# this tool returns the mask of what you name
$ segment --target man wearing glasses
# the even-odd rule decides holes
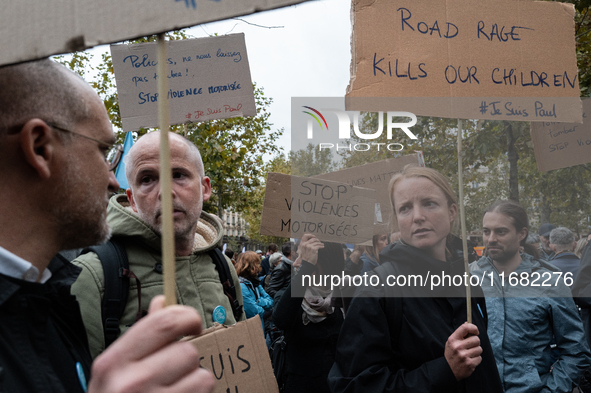
[[[70,287],[80,270],[60,257],[52,258],[60,250],[84,247],[105,241],[110,234],[106,220],[106,208],[109,195],[119,188],[107,157],[115,140],[107,113],[101,100],[87,84],[73,73],[49,59],[0,68],[0,178],[4,184],[0,188],[0,392],[102,392],[151,391],[165,388],[172,392],[207,392],[213,389],[213,379],[207,371],[199,368],[199,356],[192,344],[177,342],[177,337],[201,332],[201,319],[193,309],[180,306],[163,308],[163,298],[154,299],[149,314],[94,362],[90,379],[91,362],[85,333],[76,299],[70,295]]]

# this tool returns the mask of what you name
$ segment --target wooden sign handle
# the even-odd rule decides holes
[[[458,119],[458,137],[457,143],[458,159],[459,201],[461,228],[461,232],[463,248],[464,262],[464,268],[468,278],[466,282],[467,317],[467,322],[472,324],[472,316],[471,295],[469,263],[467,247],[466,225],[465,220],[463,184],[463,175],[462,152],[462,143],[463,121],[462,119]]]
[[[163,33],[158,35],[158,100],[159,125],[160,129],[160,171],[161,205],[162,212],[161,217],[162,258],[165,304],[168,305],[176,304],[175,253],[172,197],[171,182],[172,172],[171,174],[170,152],[168,135],[169,129],[169,106],[167,96],[168,83],[166,76],[167,72],[166,61],[166,43]]]

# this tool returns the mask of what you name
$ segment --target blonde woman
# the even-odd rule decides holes
[[[440,285],[431,290],[430,285],[422,286],[409,280],[411,276],[429,277],[446,275],[464,277],[463,261],[445,247],[457,214],[457,201],[445,177],[433,169],[407,166],[403,171],[392,178],[390,185],[390,196],[392,209],[401,234],[401,241],[386,247],[380,255],[381,266],[368,274],[372,284],[358,288],[349,309],[340,334],[335,362],[328,379],[332,392],[503,392],[487,332],[486,306],[480,287],[472,287],[472,324],[466,323],[466,309],[465,288],[460,285]]]

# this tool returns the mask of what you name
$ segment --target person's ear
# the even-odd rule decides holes
[[[31,119],[25,123],[19,134],[19,144],[26,161],[42,179],[50,178],[52,165],[55,159],[57,136],[52,128],[40,119]]]
[[[520,244],[528,235],[528,229],[525,227],[521,229],[522,230],[518,232],[518,238]]]
[[[451,222],[452,222],[456,219],[458,210],[457,204],[454,203],[449,206],[450,223]]]
[[[202,187],[202,198],[203,202],[208,201],[211,196],[211,185],[209,177],[205,176],[201,179]]]
[[[132,190],[131,188],[127,188],[125,192],[126,192],[127,197],[131,207],[134,212],[138,213],[137,205],[136,204],[134,199]]]

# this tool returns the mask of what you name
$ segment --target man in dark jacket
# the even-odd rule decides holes
[[[567,228],[563,227],[559,227],[552,230],[550,234],[550,242],[549,246],[555,255],[549,262],[560,269],[564,274],[568,273],[573,280],[574,280],[579,269],[580,265],[580,259],[573,252],[576,246],[575,235]]]
[[[271,268],[270,264],[269,259],[271,255],[278,251],[278,245],[274,243],[270,243],[267,249],[267,252],[264,258],[262,259],[261,264],[262,272],[261,270],[260,276],[265,276],[270,273]]]
[[[151,304],[150,313],[95,361],[90,374],[90,355],[77,301],[70,293],[70,287],[80,270],[61,257],[51,258],[61,250],[84,247],[104,241],[110,233],[105,219],[108,195],[117,190],[119,186],[106,158],[115,141],[108,115],[102,101],[88,84],[64,67],[45,58],[45,60],[0,68],[0,177],[4,184],[0,189],[0,392],[49,392],[53,393],[100,392],[156,391],[164,388],[176,392],[210,391],[214,388],[211,374],[199,368],[199,354],[190,343],[177,342],[177,337],[201,332],[201,320],[195,311],[187,307],[165,307],[161,296]]]
[[[294,242],[287,242],[282,245],[282,251],[283,255],[282,259],[276,267],[271,272],[271,277],[267,293],[273,298],[279,290],[288,286],[293,274],[293,266],[295,254]]]

